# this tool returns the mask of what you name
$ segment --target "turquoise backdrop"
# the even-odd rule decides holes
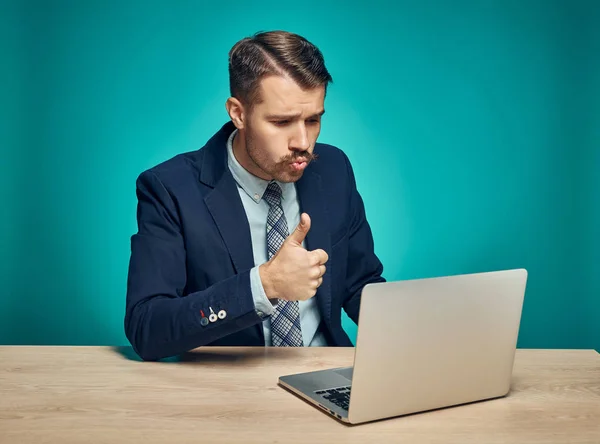
[[[0,186],[3,212],[0,221],[0,344],[128,344],[122,330],[130,237],[135,231],[135,179],[140,172],[179,153],[199,148],[227,119],[224,104],[228,96],[227,52],[236,41],[259,30],[284,29],[302,34],[321,48],[334,81],[328,92],[321,141],[337,145],[347,153],[353,163],[386,277],[391,280],[524,267],[530,271],[519,341],[519,347],[600,349],[600,57],[600,1],[374,1],[357,3],[314,1],[295,2],[27,1],[0,2],[0,46],[3,68],[0,72]],[[357,328],[346,318],[345,325],[354,340]]]

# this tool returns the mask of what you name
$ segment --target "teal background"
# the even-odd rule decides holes
[[[353,163],[386,277],[391,280],[524,267],[530,271],[519,341],[519,347],[600,349],[600,153],[600,3],[594,1],[543,1],[365,2],[344,8],[340,2],[307,1],[300,3],[230,1],[226,2],[4,1],[0,5],[0,46],[3,68],[0,72],[1,207],[0,230],[0,344],[128,344],[122,330],[130,237],[135,231],[135,179],[140,172],[179,153],[199,148],[227,119],[224,104],[228,95],[227,52],[236,41],[259,30],[284,29],[302,34],[321,48],[334,81],[328,93],[320,141],[335,144],[346,152]],[[346,318],[344,324],[354,340],[357,328]]]

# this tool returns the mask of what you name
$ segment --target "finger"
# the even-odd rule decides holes
[[[315,265],[313,266],[312,266],[309,272],[309,276],[310,278],[315,280],[321,277],[325,274],[327,268],[323,265]]]
[[[304,301],[309,299],[315,296],[317,288],[315,287],[316,288],[312,289],[301,298],[298,300],[302,300]]]
[[[320,277],[317,282],[317,288],[318,288],[322,285],[323,279],[324,278]]]
[[[311,263],[314,265],[323,265],[328,261],[328,257],[327,253],[323,250],[322,249],[318,249],[310,252],[311,258]]]
[[[309,215],[303,212],[301,215],[300,221],[296,228],[288,237],[289,240],[301,245],[305,238],[309,230],[310,230],[311,222]]]

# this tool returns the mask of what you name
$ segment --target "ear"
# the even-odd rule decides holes
[[[245,121],[247,117],[243,104],[235,97],[231,97],[227,99],[225,106],[231,120],[239,131],[245,128]]]

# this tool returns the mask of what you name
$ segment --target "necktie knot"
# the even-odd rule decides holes
[[[263,197],[270,206],[279,206],[281,203],[282,190],[278,183],[273,181],[268,184]]]

